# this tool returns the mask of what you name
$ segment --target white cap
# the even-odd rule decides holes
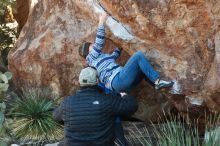
[[[79,76],[79,80],[80,86],[84,86],[97,85],[98,83],[97,77],[98,75],[97,71],[93,68],[92,67],[88,67],[83,69],[82,69]]]

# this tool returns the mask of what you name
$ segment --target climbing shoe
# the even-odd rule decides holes
[[[171,81],[159,80],[157,84],[155,85],[155,89],[158,90],[162,88],[172,87],[174,83],[175,82]]]

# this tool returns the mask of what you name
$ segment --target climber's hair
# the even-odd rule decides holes
[[[86,57],[89,53],[89,48],[92,43],[88,42],[85,42],[80,46],[78,51],[80,56],[84,58],[86,58]]]

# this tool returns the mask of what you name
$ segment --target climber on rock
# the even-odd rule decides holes
[[[154,84],[156,89],[158,90],[162,88],[169,87],[173,86],[174,82],[170,81],[166,81],[161,79],[159,73],[156,71],[154,69],[149,62],[146,57],[143,53],[139,51],[132,55],[125,65],[123,67],[117,64],[115,60],[119,57],[122,50],[119,48],[115,49],[112,54],[107,54],[102,52],[102,48],[104,47],[105,37],[105,23],[108,17],[107,13],[104,13],[100,16],[99,21],[98,28],[95,43],[85,42],[80,46],[79,51],[80,56],[86,59],[87,64],[92,67],[96,69],[98,72],[100,82],[104,84],[106,88],[114,91],[119,93],[122,92],[128,92],[132,87],[140,82],[144,78],[146,77]]]

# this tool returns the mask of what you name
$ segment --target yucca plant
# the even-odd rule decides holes
[[[198,131],[193,131],[196,129],[190,129],[192,130],[186,129],[185,125],[179,122],[173,121],[171,122],[163,123],[154,125],[154,123],[151,127],[151,129],[147,129],[146,127],[142,128],[144,129],[144,132],[138,128],[134,125],[135,129],[136,130],[131,130],[129,131],[130,137],[129,141],[132,146],[156,146],[154,145],[161,146],[198,146],[199,140],[196,133]]]
[[[214,115],[216,116],[210,116],[206,117],[206,130],[204,135],[204,139],[203,146],[219,146],[220,144],[220,126],[219,128],[220,116],[218,115]]]
[[[204,134],[204,137],[201,137],[198,132],[198,128],[196,122],[195,122],[194,126],[191,126],[184,123],[183,122],[180,118],[176,118],[172,117],[171,118],[170,120],[166,119],[164,120],[159,124],[151,124],[151,126],[147,127],[142,127],[142,129],[138,128],[137,126],[133,125],[134,128],[129,129],[129,138],[128,136],[126,137],[130,145],[135,146],[189,146],[219,146],[220,144],[220,127],[218,126],[220,117],[217,115],[215,116],[211,115],[213,116],[208,116],[208,118],[206,118],[206,130]]]
[[[53,101],[48,99],[49,98],[45,97],[38,91],[36,91],[32,90],[24,93],[24,97],[16,99],[12,106],[11,115],[15,118],[14,121],[12,125],[12,134],[17,138],[23,142],[31,141],[32,142],[36,142],[51,141],[55,140],[60,139],[63,137],[63,127],[54,121],[52,115]]]
[[[199,146],[199,136],[197,130],[197,128],[189,128],[189,129],[185,127],[183,123],[177,121],[173,121],[168,123],[160,125],[160,129],[156,130],[155,132],[158,139],[158,145],[161,146],[195,146]]]
[[[153,139],[152,135],[150,135],[149,129],[146,128],[148,127],[142,127],[142,129],[139,128],[134,124],[131,125],[135,128],[133,129],[129,129],[129,134],[130,135],[126,136],[127,142],[128,140],[129,145],[134,146],[154,146],[154,144],[152,140]],[[153,134],[152,132],[151,134]]]

